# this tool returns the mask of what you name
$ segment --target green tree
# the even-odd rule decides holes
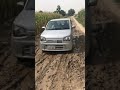
[[[43,13],[43,11],[41,10],[38,12]]]
[[[83,10],[79,11],[77,16],[76,16],[78,21],[84,26],[85,26],[85,9],[81,9]]]
[[[61,10],[60,13],[63,17],[64,16],[66,15],[66,12],[63,10]]]
[[[67,15],[66,14],[66,13],[63,9],[62,11],[60,5],[58,5],[56,11],[54,11],[54,13],[58,13],[62,15],[63,16]]]
[[[56,10],[58,14],[59,13],[60,14],[61,9],[60,5],[58,5]]]
[[[73,16],[75,14],[75,10],[74,9],[70,9],[69,11],[68,9],[68,16]]]

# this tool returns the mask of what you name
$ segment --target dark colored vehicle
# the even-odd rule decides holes
[[[86,8],[85,6],[86,10],[85,9],[86,13],[85,11],[86,14],[85,17],[86,15],[85,19],[86,17],[85,21],[86,19],[85,24],[87,32],[86,30],[86,36],[85,41],[86,41],[85,45],[86,49],[85,48],[86,55],[85,53],[86,61],[89,57],[91,52],[92,45],[92,41],[91,43],[92,39],[91,36],[92,38],[92,32],[93,34],[92,29],[92,23],[91,16],[92,18],[91,11],[91,6],[95,6],[97,4],[97,0],[86,0],[85,3]]]
[[[27,0],[23,10],[21,12],[15,19],[13,23],[12,38],[12,45],[14,49],[15,55],[18,58],[27,58],[34,59],[35,57],[35,18],[34,20],[35,16],[34,18],[35,8],[35,0]]]

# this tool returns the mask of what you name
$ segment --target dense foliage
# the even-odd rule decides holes
[[[85,9],[81,9],[83,10],[79,11],[77,17],[76,17],[79,22],[84,26],[85,26]]]
[[[74,9],[70,9],[69,11],[68,9],[68,16],[73,16],[75,14],[75,10]]]
[[[58,5],[56,9],[57,10],[53,12],[56,13],[58,13],[62,15],[63,16],[67,15],[65,14],[67,13],[63,10],[62,10],[60,5]]]

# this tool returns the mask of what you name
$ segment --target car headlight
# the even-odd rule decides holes
[[[23,28],[18,26],[14,26],[13,29],[13,34],[15,37],[19,37],[26,36],[26,30]]]
[[[41,41],[46,41],[46,38],[45,37],[41,37]]]
[[[71,39],[71,37],[69,36],[65,37],[62,39],[65,41],[70,41]]]

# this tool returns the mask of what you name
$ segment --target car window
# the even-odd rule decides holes
[[[58,21],[52,21],[48,22],[46,29],[49,30],[59,30],[70,29],[69,22],[69,20],[60,20]]]
[[[27,10],[35,10],[35,0],[28,0],[28,1],[25,8]]]

